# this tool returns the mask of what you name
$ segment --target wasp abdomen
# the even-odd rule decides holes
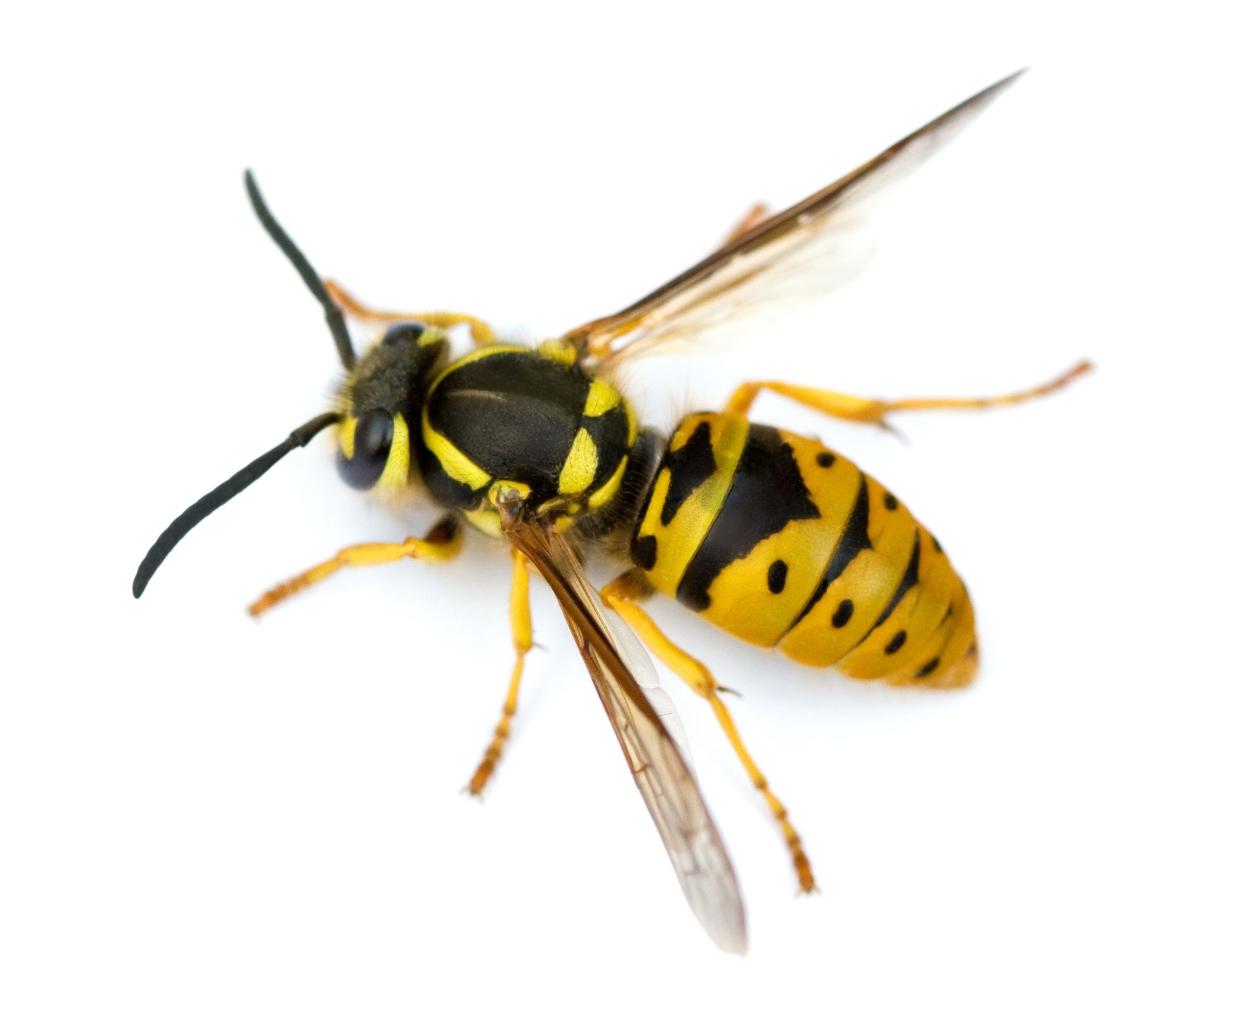
[[[677,427],[651,489],[632,542],[632,556],[654,586],[736,636],[762,647],[776,647],[798,663],[837,668],[852,677],[941,686],[965,684],[973,675],[977,659],[972,606],[963,584],[935,539],[891,493],[849,461],[813,439],[717,412],[687,416]]]

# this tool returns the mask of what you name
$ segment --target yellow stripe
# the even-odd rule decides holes
[[[468,521],[475,527],[486,534],[495,537],[501,537],[502,531],[499,512],[491,508],[482,507],[474,510],[468,510],[463,513]]]
[[[544,356],[562,365],[572,367],[578,360],[578,348],[562,339],[553,339],[541,343],[537,348],[538,352]]]
[[[717,469],[683,503],[667,527],[660,520],[671,476],[667,468],[660,471],[650,499],[640,535],[655,535],[657,542],[657,563],[647,574],[652,586],[673,597],[685,569],[706,536],[723,504],[748,437],[749,423],[745,418],[726,414],[709,414],[688,417],[682,421],[673,437],[671,449],[675,450],[685,445],[695,427],[705,420],[712,429],[712,449]]]
[[[439,461],[445,472],[451,478],[475,490],[485,487],[491,480],[490,475],[468,457],[443,435],[432,428],[429,421],[428,407],[424,405],[422,416],[422,435],[424,444]]]
[[[628,464],[628,456],[624,456],[620,461],[615,471],[608,481],[591,495],[588,500],[588,508],[597,509],[612,500],[619,491],[624,474]]]
[[[354,454],[355,438],[357,423],[356,417],[349,416],[343,419],[339,426],[338,443],[343,456],[348,460],[352,460]]]
[[[591,381],[583,412],[584,416],[591,417],[597,417],[612,409],[622,402],[621,396],[615,388],[604,380],[596,378]]]
[[[408,427],[402,415],[398,413],[393,416],[393,437],[388,457],[385,466],[377,483],[377,487],[391,490],[405,487],[409,480],[410,456],[410,444]]]
[[[584,428],[580,428],[575,438],[561,470],[558,486],[559,493],[564,496],[572,496],[584,492],[594,480],[598,469],[598,451],[588,432]]]

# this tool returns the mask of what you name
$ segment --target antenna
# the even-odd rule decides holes
[[[342,363],[346,370],[351,370],[357,361],[341,309],[336,305],[326,291],[318,274],[271,213],[259,190],[252,171],[246,169],[244,177],[246,190],[255,213],[268,235],[293,265],[309,290],[322,305],[327,323]]]
[[[132,585],[134,598],[140,597],[152,576],[172,550],[184,536],[206,517],[252,484],[292,450],[302,447],[321,430],[341,420],[339,414],[330,412],[318,416],[292,431],[286,440],[254,460],[194,503],[170,523],[153,544],[139,566]]]

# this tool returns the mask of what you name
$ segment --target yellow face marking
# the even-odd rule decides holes
[[[566,496],[580,494],[588,488],[594,480],[598,469],[598,452],[594,442],[584,428],[580,428],[574,440],[569,453],[562,467],[558,485],[559,493]]]
[[[440,463],[449,477],[475,490],[480,489],[488,485],[491,479],[487,472],[471,460],[446,437],[431,427],[427,408],[424,404],[421,423],[423,442]]]
[[[338,432],[338,443],[343,456],[348,460],[352,460],[354,454],[355,438],[357,423],[357,417],[349,416],[341,421]]]
[[[399,413],[393,416],[393,437],[388,457],[385,466],[377,483],[377,487],[386,490],[395,490],[403,488],[408,484],[410,463],[410,443],[408,427],[403,416]]]
[[[597,417],[612,409],[622,402],[622,398],[620,394],[612,385],[601,379],[592,379],[582,414],[588,417]]]
[[[616,495],[620,488],[623,477],[628,464],[628,456],[622,458],[618,465],[616,470],[609,480],[592,494],[588,500],[588,508],[596,509],[610,502]]]

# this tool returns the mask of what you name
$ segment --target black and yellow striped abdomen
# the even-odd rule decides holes
[[[633,536],[632,555],[652,585],[734,635],[759,646],[776,647],[795,661],[815,666],[834,666],[851,677],[944,686],[967,684],[977,665],[973,610],[965,588],[935,539],[892,494],[852,463],[811,438],[757,424],[730,414],[700,413],[684,418],[674,433]]]

